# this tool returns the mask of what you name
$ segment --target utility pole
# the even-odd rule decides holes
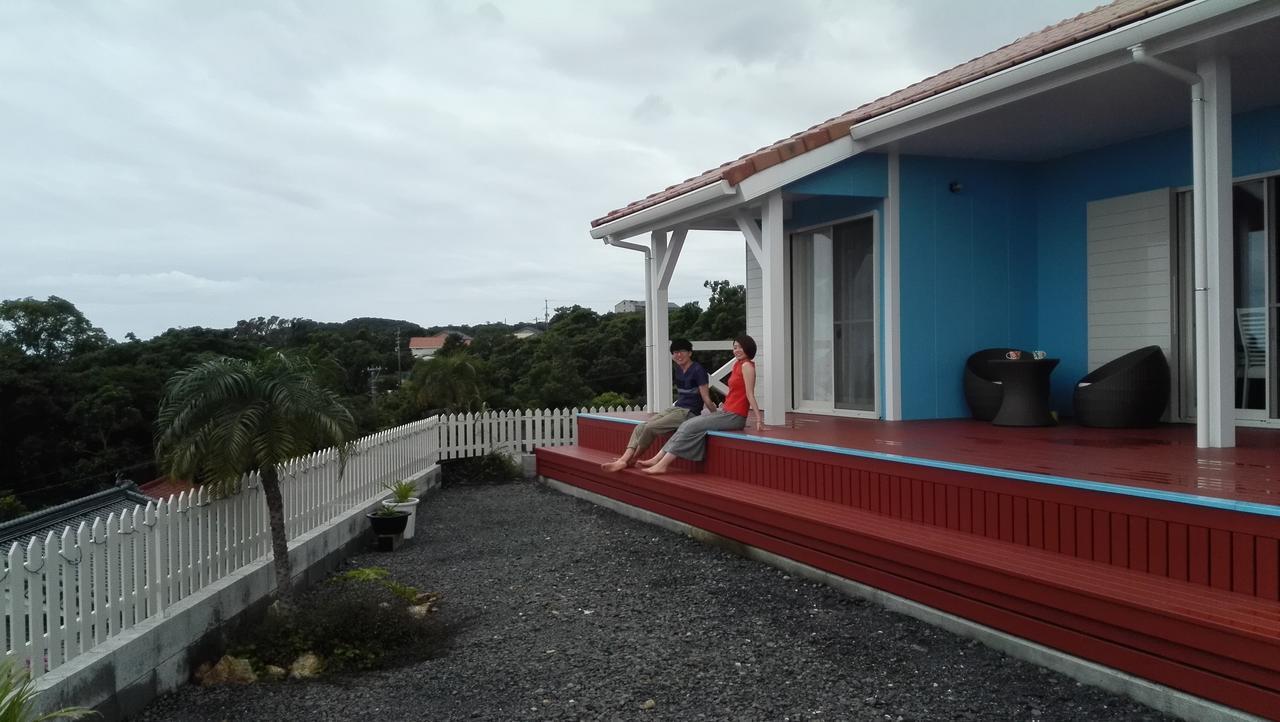
[[[397,379],[398,385],[402,385],[403,380],[401,362],[400,333],[400,326],[397,324],[396,331],[396,337],[395,350],[397,365]]]
[[[365,369],[369,376],[369,384],[371,400],[371,403],[376,403],[376,381],[378,374],[382,371],[381,367],[370,366]]]
[[[549,326],[549,299],[544,299],[544,328]]]

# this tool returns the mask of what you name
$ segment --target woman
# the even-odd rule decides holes
[[[763,431],[761,415],[754,393],[755,375],[754,357],[756,353],[756,344],[750,336],[744,335],[734,340],[733,351],[736,362],[731,372],[728,385],[729,391],[719,411],[698,416],[681,424],[659,453],[652,458],[639,462],[645,473],[660,474],[667,471],[677,457],[700,462],[704,457],[707,432],[713,430],[737,430],[745,427],[749,412],[755,411],[755,431]]]

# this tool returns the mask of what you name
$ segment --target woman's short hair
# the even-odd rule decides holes
[[[689,340],[678,338],[672,340],[670,344],[670,354],[679,351],[693,352],[693,348],[692,344]]]
[[[757,345],[753,338],[749,335],[743,334],[733,340],[741,347],[748,359],[754,360],[757,350]]]

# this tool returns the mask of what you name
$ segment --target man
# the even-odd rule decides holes
[[[704,408],[713,413],[716,409],[709,392],[709,376],[705,369],[691,359],[692,345],[688,340],[674,339],[669,346],[674,366],[673,379],[677,392],[677,398],[673,407],[658,413],[635,428],[625,451],[620,457],[610,463],[602,464],[602,469],[611,472],[619,471],[630,465],[639,451],[648,447],[656,434],[664,433],[675,430],[681,423],[693,416],[697,416]]]

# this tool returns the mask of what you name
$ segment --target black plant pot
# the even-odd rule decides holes
[[[409,512],[405,511],[398,511],[391,515],[387,515],[370,512],[366,515],[370,521],[375,535],[382,536],[395,536],[403,534],[408,522]]]

